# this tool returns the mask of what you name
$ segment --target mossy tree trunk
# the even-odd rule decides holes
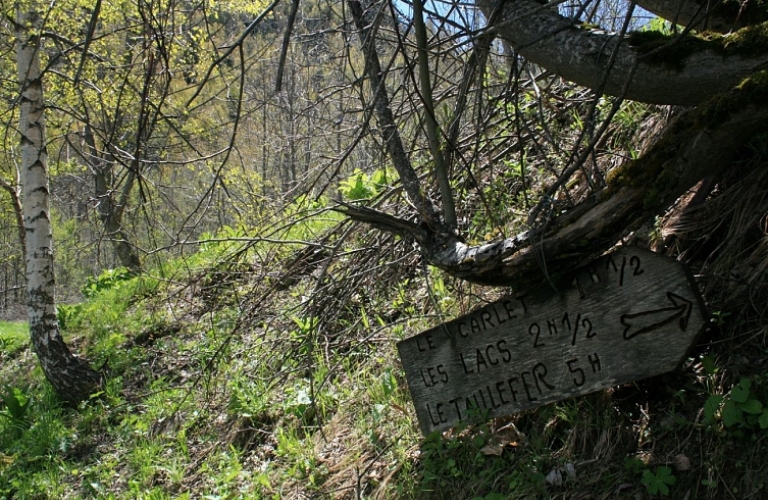
[[[756,2],[732,1],[716,1],[718,2],[695,0],[637,0],[638,5],[660,17],[682,26],[690,26],[696,29],[715,31],[725,33],[768,20],[768,10]]]
[[[541,262],[546,260],[549,275],[564,273],[588,261],[608,249],[625,234],[664,209],[706,176],[719,174],[728,167],[737,150],[759,131],[768,128],[768,74],[764,71],[738,88],[699,108],[692,109],[670,125],[659,141],[642,157],[612,172],[605,189],[583,201],[558,219],[549,221],[537,228],[504,240],[477,246],[468,246],[449,231],[435,231],[428,227],[399,219],[364,207],[347,206],[344,211],[354,219],[372,224],[382,229],[410,236],[419,243],[425,258],[432,264],[457,277],[480,284],[526,287],[541,280]]]
[[[665,36],[651,32],[637,33],[635,37],[623,38],[615,34],[587,28],[583,25],[560,15],[535,0],[478,0],[474,2],[492,22],[488,29],[516,49],[524,58],[547,69],[565,79],[604,94],[652,104],[696,105],[711,96],[728,90],[756,71],[766,67],[768,63],[768,50],[757,46],[752,37],[742,41],[739,37],[703,39],[688,37],[677,41],[675,35]],[[765,31],[765,27],[757,26],[754,31]]]

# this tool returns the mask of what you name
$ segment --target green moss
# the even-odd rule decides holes
[[[696,119],[695,126],[709,128],[716,128],[724,121],[728,119],[733,112],[737,112],[749,105],[755,103],[762,103],[768,101],[768,70],[762,70],[746,78],[732,91],[714,96],[700,105],[696,112]]]
[[[681,71],[685,66],[687,58],[693,53],[710,49],[713,44],[708,40],[693,36],[666,35],[657,31],[637,31],[629,34],[628,39],[630,46],[635,48],[644,60],[655,65],[659,65],[671,70]]]
[[[680,71],[685,67],[687,60],[692,54],[707,51],[711,51],[724,57],[733,56],[749,57],[762,55],[768,52],[768,21],[763,23],[744,28],[734,33],[724,35],[719,33],[705,32],[697,34],[688,34],[684,36],[677,34],[666,35],[657,31],[639,31],[633,32],[628,35],[629,44],[649,63],[659,65],[668,69]]]
[[[673,131],[659,140],[649,152],[640,158],[610,172],[607,177],[608,186],[623,187],[632,187],[647,186],[653,184],[662,176],[669,182],[669,176],[662,175],[664,166],[668,160],[676,155],[681,136]]]
[[[764,55],[768,49],[768,21],[763,23],[741,29],[734,33],[722,36],[719,41],[721,45],[724,54],[733,54],[738,53],[747,56],[755,56]]]
[[[768,70],[763,70],[749,77],[731,91],[715,96],[675,122],[659,141],[642,157],[610,172],[607,177],[608,187],[601,196],[604,199],[613,195],[621,187],[643,187],[647,190],[643,200],[646,210],[655,207],[662,203],[669,187],[675,184],[677,177],[676,163],[672,160],[677,157],[680,146],[687,143],[693,135],[704,129],[716,129],[729,119],[732,114],[740,112],[748,106],[758,103],[768,102]]]

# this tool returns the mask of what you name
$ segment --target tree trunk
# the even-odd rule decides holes
[[[89,151],[88,155],[82,155],[90,163],[94,174],[94,191],[97,202],[97,209],[106,234],[110,241],[121,265],[135,272],[139,272],[141,268],[141,261],[135,248],[130,242],[123,228],[123,218],[125,203],[115,200],[116,194],[114,187],[114,168],[115,160],[109,152],[101,153],[97,150],[94,135],[88,124],[85,129],[85,142]],[[134,185],[136,176],[133,171],[129,171],[122,189],[122,199],[127,199]],[[113,128],[118,129],[117,122]]]
[[[361,3],[356,0],[348,0],[348,4],[359,35],[366,64],[366,71],[373,94],[374,108],[381,133],[394,166],[406,193],[418,211],[422,221],[429,226],[436,227],[440,225],[439,211],[423,191],[420,182],[407,154],[391,109],[385,81],[386,75],[381,66],[375,44],[374,29],[375,21],[365,19],[366,14]]]
[[[489,27],[489,32],[494,33],[514,47],[526,59],[568,80],[601,93],[647,103],[660,104],[696,105],[739,84],[743,79],[768,65],[768,52],[753,40],[764,29],[762,25],[756,26],[751,36],[723,37],[705,40],[687,36],[683,38],[640,33],[628,39],[619,37],[615,34],[588,29],[570,19],[561,16],[536,0],[476,0],[476,4],[493,23]]]
[[[23,197],[23,212],[26,235],[26,269],[28,300],[28,315],[32,346],[39,359],[46,377],[63,400],[73,403],[87,399],[100,386],[101,378],[86,362],[73,355],[65,344],[58,327],[54,291],[55,285],[53,269],[52,235],[49,214],[49,183],[45,145],[45,128],[42,77],[39,61],[40,39],[36,25],[39,19],[32,7],[28,10],[19,9],[17,13],[17,61],[20,90],[21,181]]]
[[[389,148],[390,156],[419,215],[417,222],[400,218],[363,206],[342,204],[341,210],[353,219],[415,239],[426,261],[458,278],[485,285],[511,286],[521,290],[542,282],[542,274],[551,282],[609,249],[641,223],[658,214],[704,177],[718,174],[728,167],[736,152],[757,132],[768,126],[768,70],[761,69],[768,63],[768,52],[737,47],[728,57],[700,39],[685,48],[684,67],[664,70],[614,35],[606,35],[583,29],[533,0],[500,0],[496,3],[478,1],[495,27],[488,32],[506,38],[523,56],[563,77],[592,88],[597,94],[611,93],[646,102],[662,102],[664,96],[671,97],[667,102],[703,103],[678,118],[644,156],[610,172],[606,189],[586,198],[567,213],[537,221],[531,229],[508,239],[470,247],[435,216],[432,203],[424,196],[410,161],[402,149]],[[368,75],[374,90],[377,117],[387,138],[400,141],[384,90],[382,74],[371,35],[372,21],[364,22],[362,8],[358,1],[349,0],[350,10],[361,37]]]
[[[0,188],[4,189],[10,196],[14,214],[16,220],[20,245],[23,253],[26,247],[26,236],[24,228],[23,213],[21,202],[21,194],[18,178],[16,183],[12,184],[1,178],[0,179]]]

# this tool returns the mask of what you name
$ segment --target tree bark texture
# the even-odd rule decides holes
[[[662,47],[657,38],[652,44],[639,36],[635,47],[630,42],[633,38],[621,38],[614,34],[588,29],[552,11],[549,7],[534,0],[477,0],[476,4],[493,23],[489,29],[511,45],[526,59],[541,66],[565,79],[607,95],[620,96],[632,100],[656,104],[697,105],[712,96],[729,90],[748,76],[768,65],[768,50],[760,50],[747,42],[742,43],[736,38],[725,38],[708,41],[696,39],[695,47],[690,46],[691,40],[668,40],[667,47]]]
[[[19,242],[23,253],[26,247],[26,236],[24,228],[23,213],[21,202],[21,195],[19,182],[12,184],[4,179],[0,178],[0,188],[4,189],[9,194],[18,230]]]
[[[672,67],[660,65],[651,52],[642,52],[616,36],[583,29],[534,0],[502,0],[499,4],[478,0],[493,23],[491,32],[505,38],[526,58],[559,75],[596,91],[652,103],[700,104],[673,121],[656,144],[640,158],[610,172],[608,186],[556,218],[541,220],[531,229],[508,239],[475,246],[468,245],[438,219],[429,217],[436,212],[428,199],[422,198],[419,182],[402,147],[389,149],[391,157],[420,216],[417,224],[367,207],[347,205],[340,209],[353,219],[415,239],[427,261],[454,276],[475,283],[524,289],[541,283],[543,274],[552,284],[560,274],[567,273],[609,249],[634,228],[666,208],[705,176],[716,175],[726,169],[737,151],[758,131],[768,127],[768,56],[768,51],[748,50],[726,53],[698,39]],[[375,111],[388,140],[399,140],[381,78],[381,68],[359,2],[348,2],[363,40],[368,74],[376,94]]]
[[[28,301],[27,306],[32,346],[39,359],[46,377],[63,400],[73,403],[87,399],[100,385],[100,376],[89,367],[87,363],[72,354],[63,340],[58,327],[54,291],[55,286],[53,262],[52,235],[49,213],[49,183],[45,145],[45,127],[42,76],[40,69],[39,54],[41,48],[40,39],[35,26],[38,19],[37,13],[30,7],[28,11],[20,8],[17,14],[17,63],[20,88],[21,181],[23,197],[22,203],[26,241],[26,270]]]

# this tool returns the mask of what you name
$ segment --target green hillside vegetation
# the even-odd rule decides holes
[[[480,1],[470,4],[389,2],[97,1],[66,0],[58,3],[1,3],[0,108],[4,133],[0,161],[0,499],[518,499],[758,499],[768,496],[768,123],[766,25],[768,2],[637,1],[638,6],[660,5],[657,19],[620,0],[556,3],[516,0],[497,10]],[[675,371],[510,415],[422,436],[396,343],[505,296],[551,285],[571,270],[620,245],[636,245],[688,265],[709,311],[708,322]],[[29,256],[52,255],[56,293],[29,293],[52,301],[41,316],[99,380],[93,393],[64,403],[38,344],[27,295]],[[18,89],[42,82],[46,134],[31,168],[25,169],[23,128],[29,96]],[[51,205],[24,219],[26,171],[46,172]],[[40,43],[41,78],[26,79],[18,73],[20,48]],[[35,249],[24,243],[36,219],[50,219],[53,240]],[[666,81],[659,96],[642,88]],[[581,72],[566,67],[570,60],[589,66]]]
[[[16,346],[18,333],[3,329],[2,368],[3,391],[0,490],[7,498],[561,498],[633,498],[637,495],[720,499],[723,492],[761,494],[765,487],[768,382],[762,369],[767,354],[764,336],[752,330],[753,314],[716,311],[713,323],[678,372],[476,426],[421,438],[393,343],[412,332],[421,331],[493,297],[494,290],[473,290],[419,265],[401,241],[381,242],[375,233],[359,230],[341,237],[344,225],[332,211],[296,206],[297,224],[274,235],[288,241],[312,234],[324,246],[350,248],[322,270],[312,263],[303,248],[260,241],[234,229],[209,236],[195,255],[174,260],[134,277],[120,270],[107,271],[83,286],[84,302],[60,308],[59,319],[68,340],[106,374],[105,390],[77,408],[63,408],[45,382],[30,350]],[[329,279],[321,283],[311,275],[319,271]],[[295,263],[287,270],[273,263]],[[388,265],[400,253],[399,266]]]

